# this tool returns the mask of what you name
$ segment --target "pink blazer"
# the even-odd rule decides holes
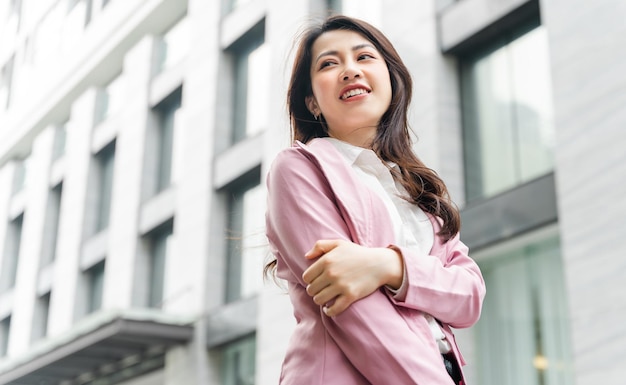
[[[411,249],[400,249],[405,261],[407,290],[404,298],[396,298],[384,288],[352,304],[345,312],[333,318],[327,317],[306,293],[302,273],[312,262],[303,256],[318,239],[345,239],[370,247],[386,247],[395,243],[391,220],[382,201],[359,180],[330,142],[314,139],[306,145],[299,142],[278,154],[267,177],[268,207],[266,215],[266,230],[271,250],[277,259],[277,275],[288,282],[289,293],[297,323],[283,363],[280,383],[286,385],[350,385],[354,384],[397,385],[415,384],[426,385],[453,384],[443,365],[441,356],[422,311],[427,312],[439,320],[459,362],[465,364],[449,327],[464,328],[473,325],[479,318],[485,291],[484,281],[477,265],[468,255],[468,248],[456,236],[444,244],[437,235],[430,255],[419,255]],[[435,233],[440,229],[440,222],[430,216]]]

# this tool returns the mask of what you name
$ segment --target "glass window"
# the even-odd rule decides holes
[[[14,195],[19,192],[25,189],[25,187],[27,184],[28,172],[30,161],[30,157],[26,157],[26,158],[15,160],[15,169],[13,179],[13,193]]]
[[[229,241],[227,265],[227,280],[226,301],[229,302],[255,294],[262,285],[262,274],[264,259],[266,254],[264,232],[265,192],[259,183],[260,177],[258,168],[252,177],[246,176],[228,189],[228,237]]]
[[[475,328],[478,337],[479,377],[478,383],[486,385],[564,385],[572,383],[572,365],[570,353],[567,302],[565,296],[560,250],[558,238],[554,237],[545,240],[537,241],[499,253],[481,266],[483,274],[488,290],[481,317]]]
[[[270,88],[269,79],[269,51],[267,46],[264,42],[264,22],[252,29],[231,48],[234,60],[234,89],[233,112],[233,134],[232,139],[233,143],[254,135],[266,128],[268,121],[268,115],[267,92]]]
[[[124,75],[119,75],[106,85],[103,89],[99,90],[96,100],[96,107],[94,121],[96,125],[106,120],[115,116],[121,109],[125,101],[126,84]]]
[[[41,339],[47,335],[48,319],[49,315],[50,299],[50,291],[36,299],[35,310],[33,321],[32,342],[35,342]]]
[[[222,383],[225,385],[251,385],[255,384],[255,377],[256,367],[255,363],[256,351],[256,337],[253,335],[228,344],[223,347],[222,354],[223,364]]]
[[[44,229],[42,245],[41,267],[44,267],[53,262],[56,256],[56,250],[58,235],[60,216],[60,211],[62,192],[62,183],[61,183],[49,190],[48,200],[46,209]]]
[[[340,14],[342,11],[342,0],[326,0],[326,7],[330,14]]]
[[[170,254],[170,250],[172,238],[172,225],[171,223],[154,231],[149,237],[150,245],[149,250],[148,273],[148,307],[154,308],[158,308],[162,307],[164,291],[165,269],[167,258]]]
[[[8,109],[11,101],[11,90],[13,77],[14,65],[14,55],[3,65],[0,75],[0,109]]]
[[[86,286],[87,292],[86,301],[87,299],[86,313],[89,314],[94,312],[100,309],[102,305],[102,301],[104,285],[105,265],[105,261],[103,260],[87,270],[83,273],[86,279]]]
[[[5,242],[5,249],[3,254],[0,281],[0,292],[4,292],[10,290],[15,286],[21,243],[23,220],[23,213],[10,222],[7,231]]]
[[[467,200],[489,197],[552,171],[553,163],[554,132],[550,72],[546,32],[544,28],[540,26],[508,37],[478,54],[465,60],[462,65],[465,164]]]
[[[85,26],[90,22],[91,14],[91,0],[67,0],[67,12],[64,18],[62,26],[62,52],[71,52],[75,47],[82,36]]]
[[[65,154],[66,148],[67,125],[67,121],[62,124],[56,127],[55,131],[53,149],[53,160],[57,160]]]
[[[158,56],[156,73],[172,68],[182,61],[188,53],[190,48],[190,28],[188,18],[186,16],[164,33],[157,51],[159,56]]]
[[[156,162],[154,181],[155,179],[154,192],[157,193],[162,191],[169,187],[172,181],[172,165],[174,141],[174,135],[176,116],[181,106],[181,101],[182,89],[180,88],[155,107],[154,111],[157,118],[156,133],[154,142],[154,153],[157,155],[151,158]]]
[[[94,179],[95,183],[93,208],[95,212],[95,224],[94,233],[97,233],[107,228],[109,223],[111,199],[114,175],[115,151],[115,142],[112,142],[99,152],[95,157],[96,163]]]
[[[64,18],[65,12],[61,8],[57,6],[44,15],[41,21],[34,27],[32,36],[33,42],[33,63],[37,65],[45,63],[45,64],[58,62],[60,56],[59,52],[62,48],[62,41],[64,29]]]
[[[21,22],[21,16],[22,0],[11,0],[0,3],[0,45],[3,42],[10,42],[15,39],[16,35],[19,30]]]
[[[20,20],[21,18],[22,0],[11,0],[9,1],[10,5],[10,8],[8,17],[9,23],[7,24],[15,23],[15,30],[19,30]]]
[[[10,337],[11,323],[11,316],[8,316],[0,321],[0,357],[3,357],[7,355],[9,338]]]
[[[236,10],[236,9],[254,1],[255,0],[226,0],[228,1],[227,6],[227,11],[230,12]]]
[[[91,19],[91,15],[92,7],[93,0],[67,0],[67,17],[69,21],[81,26],[81,29],[89,23]]]

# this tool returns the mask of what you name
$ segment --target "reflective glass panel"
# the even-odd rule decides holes
[[[464,62],[462,67],[465,165],[467,200],[489,197],[552,171],[553,165],[554,134],[551,87],[546,33],[543,27],[537,27],[515,38],[505,39],[478,55]]]

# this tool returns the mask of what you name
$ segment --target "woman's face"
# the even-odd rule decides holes
[[[391,100],[391,86],[389,70],[382,55],[372,43],[356,32],[345,30],[336,30],[323,33],[314,43],[312,48],[311,78],[313,95],[306,98],[307,106],[314,115],[322,114],[328,127],[329,136],[363,147],[369,147],[376,133],[377,126],[382,116],[388,110]]]

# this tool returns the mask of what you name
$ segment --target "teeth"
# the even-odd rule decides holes
[[[346,99],[350,97],[366,93],[368,92],[364,89],[354,89],[349,91],[348,91],[341,96],[341,99],[345,100]]]

